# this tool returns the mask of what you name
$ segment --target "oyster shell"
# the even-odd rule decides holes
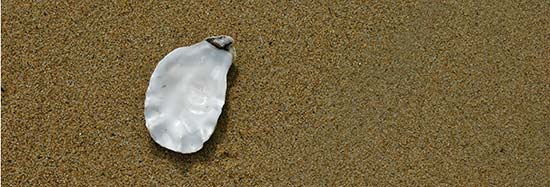
[[[234,57],[233,40],[230,36],[214,36],[190,46],[175,49],[163,58],[158,64],[153,73],[146,93],[144,114],[145,114],[146,125],[153,140],[163,147],[181,153],[192,153],[200,150],[213,133],[224,104],[227,86],[226,77]]]

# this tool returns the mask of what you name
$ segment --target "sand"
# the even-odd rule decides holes
[[[2,186],[76,186],[134,185],[143,186],[403,186],[550,186],[550,42],[550,1],[424,2],[338,2],[322,3],[253,1],[221,2],[208,0],[179,2],[125,2],[107,3],[92,1],[43,2],[2,1]],[[234,37],[238,56],[230,72],[227,102],[215,133],[200,152],[187,156],[158,147],[151,139],[144,124],[143,101],[149,78],[159,60],[174,48],[198,42],[208,36],[222,34]]]

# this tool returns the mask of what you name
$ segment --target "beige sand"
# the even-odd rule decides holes
[[[452,186],[549,186],[550,84],[550,3],[545,0],[517,3],[513,1],[492,1],[484,3],[357,2],[319,3],[220,2],[206,1],[149,3],[120,1],[114,4],[87,1],[27,3],[23,1],[2,1],[2,186],[44,185],[94,185],[210,186],[214,185],[295,186],[401,186],[405,185]],[[173,153],[154,144],[144,127],[143,102],[148,80],[157,62],[172,49],[197,42],[208,36],[224,34],[235,37],[238,56],[232,68],[226,106],[213,137],[199,153],[191,155]]]

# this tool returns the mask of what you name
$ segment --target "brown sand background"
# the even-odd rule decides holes
[[[404,185],[453,186],[550,186],[550,1],[428,1],[374,2],[368,1],[312,3],[300,2],[235,1],[221,2],[208,0],[177,2],[118,1],[114,3],[94,1],[40,2],[2,1],[2,186],[50,185],[164,185],[205,186],[217,185],[294,186],[400,186]],[[174,48],[195,43],[208,36],[221,34],[234,36],[238,56],[230,72],[227,104],[213,136],[198,154],[186,155],[170,152],[153,143],[144,125],[143,102],[148,80],[158,61]]]

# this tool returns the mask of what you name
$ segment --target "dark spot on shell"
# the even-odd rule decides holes
[[[223,40],[227,38],[224,36],[214,36],[216,37],[211,37],[206,39],[206,41],[210,43],[212,45],[219,49],[220,49],[224,50],[229,51],[230,48],[233,42],[233,40]]]

